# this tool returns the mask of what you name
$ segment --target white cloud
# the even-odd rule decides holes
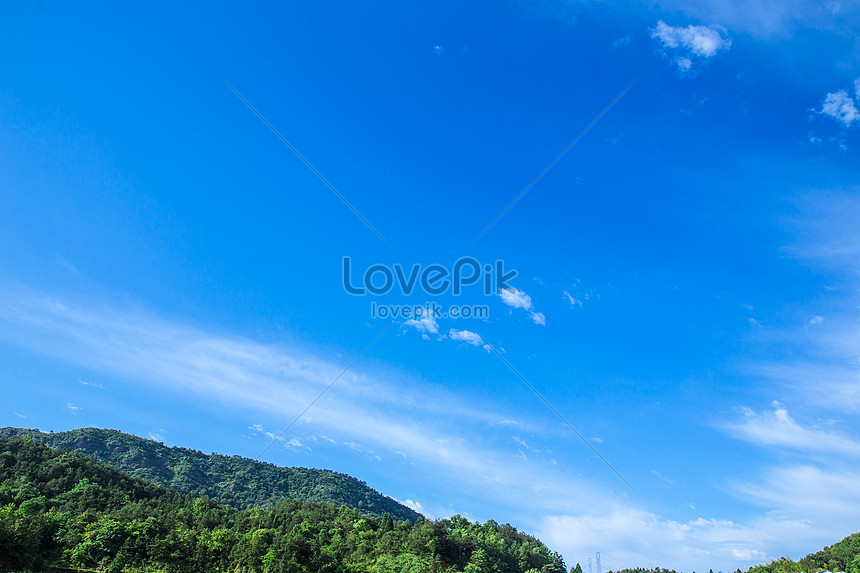
[[[641,565],[650,561],[656,564],[668,564],[680,570],[704,570],[717,566],[715,557],[719,555],[720,565],[729,570],[745,566],[751,559],[762,559],[766,555],[761,549],[762,543],[750,535],[749,529],[732,521],[697,519],[682,522],[666,519],[655,513],[629,507],[617,506],[602,514],[582,515],[558,515],[545,518],[540,538],[553,547],[560,547],[565,554],[588,555],[607,547],[615,548],[612,554],[613,562]]]
[[[651,36],[660,40],[663,48],[675,53],[675,62],[679,69],[683,73],[689,72],[693,66],[693,58],[704,60],[714,57],[720,50],[728,50],[732,43],[730,39],[723,37],[723,31],[717,27],[709,26],[698,26],[676,27],[668,25],[664,21],[659,20],[656,27],[651,30]]]
[[[423,513],[425,511],[423,505],[418,501],[414,501],[410,499],[407,499],[399,502],[419,513]]]
[[[151,440],[159,442],[163,442],[164,438],[160,433],[156,432],[149,432],[148,435]]]
[[[778,404],[774,404],[774,411],[757,413],[749,409],[744,409],[745,419],[740,423],[728,424],[724,427],[737,438],[762,445],[785,447],[811,454],[834,453],[852,455],[860,455],[860,442],[842,434],[820,430],[804,428],[791,417],[786,409]]]
[[[104,389],[104,386],[100,384],[82,380],[79,380],[79,384],[94,387],[100,389]]]
[[[855,105],[855,103],[846,90],[840,90],[834,93],[828,93],[818,113],[824,115],[831,117],[842,123],[847,127],[850,127],[854,121],[860,119],[860,113]]]
[[[14,415],[20,418],[26,418],[26,416],[17,412],[14,412]]]
[[[533,305],[530,296],[524,292],[512,287],[508,288],[500,289],[499,295],[505,304],[513,308],[521,308],[527,310],[531,309]]]
[[[684,49],[699,57],[708,58],[714,56],[720,49],[728,49],[731,45],[731,41],[723,38],[719,29],[712,27],[690,25],[684,28],[671,26],[660,20],[652,33],[652,37],[659,38],[665,47]]]
[[[72,413],[72,414],[76,415],[82,408],[70,402],[66,404],[66,409]]]
[[[450,329],[447,337],[452,340],[464,342],[471,345],[480,346],[489,352],[492,350],[491,346],[485,342],[481,336],[475,332],[467,330],[460,330]]]
[[[533,304],[530,296],[524,292],[512,287],[500,289],[499,296],[506,305],[513,308],[520,308],[529,311],[529,315],[533,322],[536,324],[545,326],[545,314],[537,312],[533,309]]]
[[[218,335],[160,319],[145,312],[72,304],[39,294],[0,291],[0,337],[66,361],[123,378],[197,401],[202,399],[282,420],[295,416],[304,404],[310,403],[343,370],[343,363],[331,364],[307,352]],[[335,391],[328,392],[297,425],[337,438],[338,443],[367,443],[379,450],[403,452],[412,462],[423,464],[425,473],[455,471],[485,488],[490,482],[505,490],[523,479],[540,479],[537,474],[529,478],[520,470],[509,467],[513,462],[458,436],[450,436],[451,419],[456,419],[458,428],[469,423],[484,430],[507,418],[484,403],[478,406],[445,390],[421,383],[413,378],[406,382],[402,372],[366,374],[358,365],[341,377]],[[473,331],[451,331],[450,338],[471,344],[484,345]],[[249,429],[275,439],[275,433],[265,431],[262,424],[252,424]],[[404,400],[404,388],[408,388],[414,399]],[[66,408],[73,413],[81,409],[70,402]],[[296,437],[288,434],[282,440]]]
[[[822,468],[807,464],[768,468],[759,484],[743,483],[735,484],[736,489],[758,504],[777,509],[772,510],[771,515],[785,519],[831,522],[827,527],[833,531],[831,542],[855,530],[856,524],[856,516],[860,510],[860,472],[855,468]]]
[[[307,449],[309,452],[311,449],[303,444],[299,439],[295,438],[291,438],[286,441],[286,446],[291,448],[302,449]]]
[[[415,328],[415,329],[424,334],[424,338],[430,338],[425,335],[429,333],[435,334],[438,333],[438,327],[433,310],[429,308],[423,308],[419,310],[421,318],[407,320],[404,324],[404,326]]]

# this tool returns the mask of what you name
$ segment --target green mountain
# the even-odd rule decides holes
[[[216,454],[207,455],[199,451],[176,447],[168,447],[158,442],[112,430],[88,428],[56,433],[48,433],[18,428],[1,428],[1,437],[25,436],[51,447],[77,451],[136,477],[194,497],[206,497],[239,509],[255,507],[271,507],[287,499],[328,503],[338,507],[342,505],[354,508],[366,516],[381,517],[387,513],[397,520],[416,522],[420,514],[371,488],[367,484],[348,475],[330,471],[295,467],[281,467],[236,456],[232,457]]]
[[[0,437],[0,572],[32,570],[150,573],[217,573],[224,572],[271,573],[317,572],[322,573],[482,573],[565,573],[564,561],[535,538],[491,521],[481,524],[459,517],[432,522],[420,517],[416,523],[364,516],[354,509],[319,503],[288,500],[268,509],[239,510],[210,500],[185,496],[131,476],[77,452],[47,447],[26,436]]]

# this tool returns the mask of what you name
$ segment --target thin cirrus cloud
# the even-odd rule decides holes
[[[754,443],[767,446],[779,446],[814,455],[827,453],[832,454],[860,455],[860,443],[848,436],[836,432],[805,428],[792,418],[787,409],[778,403],[774,403],[773,410],[759,413],[747,408],[743,408],[744,420],[739,423],[728,424],[724,427],[737,438]]]
[[[768,336],[795,351],[796,360],[762,361],[747,366],[748,373],[762,380],[793,406],[789,407],[777,402],[761,411],[743,408],[737,420],[720,426],[729,436],[754,445],[775,461],[753,469],[748,478],[726,485],[735,495],[765,509],[766,514],[750,524],[754,531],[764,530],[769,535],[796,540],[796,547],[817,548],[811,544],[825,545],[856,530],[856,516],[860,510],[860,438],[857,434],[855,417],[860,411],[860,391],[856,382],[860,374],[856,359],[860,330],[856,326],[856,315],[846,309],[824,321],[808,307],[799,310],[786,325]],[[857,294],[859,283],[855,270],[860,260],[859,238],[860,203],[852,191],[808,191],[795,200],[796,212],[788,226],[795,238],[784,250],[802,264],[827,269],[828,282],[823,285],[820,304],[827,304],[830,308],[857,309],[860,298]]]
[[[673,60],[682,75],[691,73],[695,62],[704,61],[713,57],[720,51],[729,49],[732,43],[730,39],[723,37],[724,31],[716,26],[701,26],[691,25],[684,27],[676,27],[659,20],[655,28],[651,30],[652,38],[659,39],[664,50],[674,55]]]
[[[860,11],[855,4],[844,2],[822,2],[818,0],[747,0],[742,3],[733,3],[720,0],[705,0],[698,2],[692,2],[681,0],[657,0],[656,4],[669,11],[680,12],[692,18],[709,21],[719,21],[732,28],[744,31],[754,37],[771,38],[777,36],[789,36],[798,28],[845,30],[851,31],[856,24]]]
[[[342,368],[303,351],[218,335],[153,317],[149,313],[89,307],[42,295],[7,291],[0,299],[0,336],[55,358],[181,395],[189,395],[234,409],[256,412],[286,423],[336,377]],[[396,374],[369,373],[356,367],[339,380],[336,392],[331,392],[301,419],[293,436],[285,436],[287,442],[308,433],[339,436],[339,443],[365,443],[382,455],[397,456],[422,465],[428,474],[457,470],[477,483],[513,484],[524,470],[510,466],[509,452],[483,448],[461,433],[467,428],[504,431],[506,416],[482,404],[480,408],[442,389],[427,386],[414,379],[407,384]],[[450,337],[473,345],[477,334],[458,330]],[[545,423],[524,421],[536,431]],[[257,433],[264,427],[257,422],[248,428]],[[69,402],[66,409],[75,414],[80,408]]]

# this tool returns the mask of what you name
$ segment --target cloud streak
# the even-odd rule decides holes
[[[745,421],[724,426],[730,433],[743,440],[765,446],[779,446],[811,454],[820,454],[827,453],[860,456],[860,443],[850,437],[833,432],[802,427],[797,421],[793,419],[785,408],[778,404],[774,404],[774,409],[769,412],[757,413],[747,408],[744,409]]]

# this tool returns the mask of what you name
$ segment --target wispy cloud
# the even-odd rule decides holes
[[[438,333],[439,327],[432,309],[428,308],[423,308],[419,311],[421,315],[419,319],[410,319],[404,322],[404,326],[413,328],[422,333],[422,337],[425,339],[429,339],[429,334],[434,334]]]
[[[98,383],[91,382],[82,380],[78,380],[79,384],[96,388],[101,389],[106,388],[102,385]]]
[[[545,325],[545,318],[544,314],[534,310],[531,297],[524,292],[512,287],[504,288],[499,291],[499,295],[503,302],[508,306],[515,309],[519,308],[528,311],[530,317],[535,324],[541,325]]]
[[[327,362],[310,353],[207,332],[154,317],[149,313],[71,303],[35,293],[5,292],[0,297],[0,336],[69,362],[122,377],[169,392],[190,393],[229,409],[251,410],[276,420],[289,420],[342,370],[342,365]],[[345,374],[336,391],[314,406],[285,440],[296,438],[304,445],[303,435],[309,432],[338,437],[338,443],[365,443],[377,454],[401,452],[413,463],[421,463],[426,475],[455,471],[464,477],[463,488],[469,483],[480,489],[490,484],[501,490],[547,479],[544,473],[536,469],[524,472],[510,450],[488,449],[451,428],[494,428],[502,432],[507,416],[493,411],[485,402],[478,407],[448,392],[397,375],[367,372],[357,368]],[[479,335],[470,331],[453,331],[446,335],[455,340],[483,346]],[[248,429],[261,435],[276,435],[261,424],[251,424]],[[77,412],[79,407],[69,404],[68,411]],[[591,487],[578,484],[573,490]],[[403,397],[406,388],[412,397]]]
[[[765,514],[747,522],[748,538],[762,541],[753,547],[768,553],[768,559],[778,557],[765,549],[776,536],[795,542],[794,559],[857,530],[855,517],[860,511],[860,439],[855,418],[840,423],[831,419],[835,412],[847,419],[860,413],[860,364],[857,359],[857,349],[860,345],[860,330],[857,326],[858,290],[857,266],[860,262],[860,206],[854,191],[807,191],[795,201],[795,211],[786,226],[795,239],[783,250],[798,262],[828,277],[815,296],[816,301],[792,310],[784,324],[774,322],[766,329],[756,329],[756,342],[775,349],[775,359],[751,359],[744,372],[762,389],[767,389],[782,398],[761,411],[743,407],[737,419],[719,425],[728,435],[761,448],[763,463],[726,487],[736,495],[764,509]],[[817,312],[823,305],[841,310],[825,318]]]
[[[66,404],[66,410],[75,415],[79,412],[82,408],[70,402]]]
[[[827,515],[829,521],[845,532],[856,531],[856,517],[860,502],[860,471],[856,468],[823,468],[808,464],[772,467],[768,469],[759,483],[739,483],[734,486],[756,503],[779,509],[778,515],[786,519],[797,519],[819,515]]]
[[[450,329],[447,335],[451,340],[463,342],[470,345],[483,347],[487,352],[491,352],[491,347],[487,344],[479,334],[475,332],[467,330],[462,330]]]
[[[786,408],[775,402],[772,411],[759,413],[747,408],[743,409],[744,420],[737,423],[726,424],[725,428],[734,436],[747,441],[763,445],[784,447],[811,454],[832,453],[860,456],[860,442],[848,436],[836,432],[805,428],[792,418]]]
[[[756,538],[749,529],[733,521],[698,519],[682,522],[664,518],[657,514],[639,509],[617,506],[602,514],[571,516],[560,515],[546,518],[540,537],[555,547],[562,547],[565,554],[588,555],[607,547],[617,548],[611,553],[613,561],[621,563],[641,563],[649,561],[656,563],[674,563],[673,567],[687,571],[708,567],[707,562],[719,554],[724,567],[742,567],[751,560],[765,557],[762,540]]]

